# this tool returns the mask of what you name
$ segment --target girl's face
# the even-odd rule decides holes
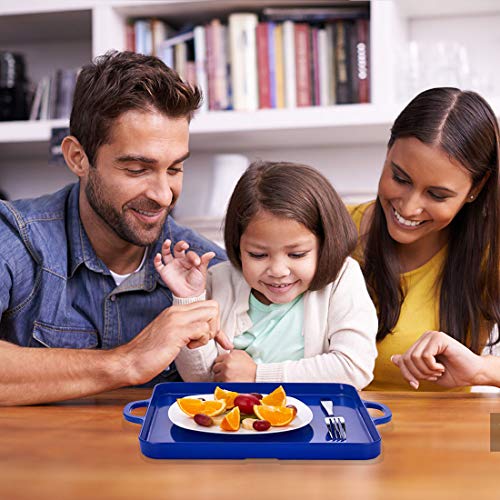
[[[307,290],[315,275],[317,266],[319,245],[318,238],[302,224],[294,220],[276,216],[266,211],[260,211],[250,222],[240,240],[240,248],[243,274],[258,300],[265,304],[276,303],[288,303]]]
[[[416,245],[416,247],[437,250],[447,241],[447,227],[465,203],[470,201],[472,182],[471,176],[466,169],[448,156],[442,149],[425,144],[413,137],[397,139],[388,152],[379,184],[378,195],[385,215],[390,236],[400,245]]]

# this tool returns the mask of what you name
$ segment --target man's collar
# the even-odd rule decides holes
[[[68,237],[69,257],[69,262],[68,277],[71,278],[79,266],[83,263],[91,270],[100,273],[109,274],[108,270],[104,264],[97,256],[84,229],[80,216],[79,207],[79,196],[80,184],[78,181],[71,190],[68,200],[66,224],[66,229]]]

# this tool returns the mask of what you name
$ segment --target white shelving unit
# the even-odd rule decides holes
[[[500,0],[371,0],[371,104],[249,112],[211,112],[197,116],[191,126],[191,143],[192,157],[186,170],[185,187],[178,213],[189,218],[203,212],[203,199],[207,197],[212,155],[223,152],[237,152],[253,158],[285,159],[310,163],[324,171],[341,193],[352,197],[375,194],[378,175],[383,162],[390,126],[409,96],[401,96],[401,52],[410,40],[421,42],[457,40],[466,45],[477,74],[488,75],[492,82],[492,94],[486,96],[500,115],[500,107],[494,97],[499,94],[500,66],[491,63],[491,55],[500,50]],[[200,22],[237,10],[259,10],[268,5],[303,5],[314,2],[290,0],[263,1],[227,0],[214,1],[168,0],[164,1],[118,0],[27,0],[15,3],[8,0],[0,0],[0,50],[11,50],[25,54],[29,77],[35,82],[56,68],[69,68],[79,66],[110,49],[123,49],[125,41],[125,20],[131,17],[162,17],[175,26],[185,21]],[[0,186],[13,197],[35,196],[52,190],[70,179],[63,167],[47,166],[47,150],[51,127],[66,125],[66,120],[38,122],[0,122]],[[332,4],[336,2],[318,0],[314,4]],[[42,179],[36,184],[30,181],[35,178]]]

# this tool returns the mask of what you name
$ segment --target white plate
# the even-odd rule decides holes
[[[288,395],[286,404],[294,405],[297,409],[297,413],[295,418],[289,425],[282,427],[272,427],[266,431],[260,432],[252,430],[248,430],[241,427],[237,432],[226,431],[222,430],[217,424],[210,427],[204,427],[196,424],[193,418],[187,416],[180,408],[176,402],[169,407],[168,414],[169,419],[176,425],[182,428],[195,431],[215,434],[234,435],[258,435],[280,433],[295,430],[305,426],[309,424],[313,418],[313,414],[309,407],[299,400]],[[198,395],[188,396],[194,398],[203,398],[206,400],[214,400],[213,394],[200,394]]]

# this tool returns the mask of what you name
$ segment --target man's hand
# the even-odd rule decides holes
[[[391,357],[392,362],[400,369],[402,374],[414,389],[418,389],[420,380],[434,381],[438,385],[449,388],[479,384],[484,362],[484,358],[475,354],[462,344],[445,333],[436,331],[427,331],[403,354],[396,354]]]
[[[187,346],[192,348],[204,345],[213,338],[225,349],[231,349],[232,345],[223,332],[219,330],[219,307],[217,302],[210,300],[184,305],[172,306],[161,313],[136,337],[128,343],[114,349],[115,353],[120,357],[126,368],[127,385],[135,385],[145,383],[158,374],[175,359],[182,347]]]
[[[232,350],[230,353],[219,355],[216,359],[213,366],[214,380],[218,382],[255,382],[257,365],[249,355],[244,350]]]
[[[162,246],[162,252],[157,254],[154,259],[154,266],[164,282],[175,295],[182,298],[191,297],[196,297],[202,294],[206,287],[206,278],[208,266],[211,259],[215,257],[215,252],[208,252],[200,257],[193,251],[187,252],[189,246],[187,242],[183,241],[179,241],[174,247],[172,256],[171,249],[171,240],[167,239]]]

